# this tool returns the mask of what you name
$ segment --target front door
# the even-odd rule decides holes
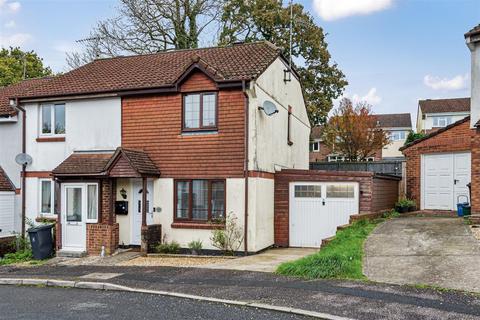
[[[83,185],[67,184],[63,184],[62,189],[62,249],[69,251],[86,251],[86,204]]]
[[[142,199],[143,191],[142,187],[143,185],[141,180],[134,180],[133,185],[133,211],[131,225],[131,245],[141,245],[141,236],[142,214]],[[153,182],[149,181],[147,184],[147,225],[153,224],[153,208],[152,204],[153,194]]]

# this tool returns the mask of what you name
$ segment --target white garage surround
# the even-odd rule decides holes
[[[334,236],[338,226],[348,224],[351,215],[359,213],[359,184],[352,182],[290,182],[289,237],[291,247],[320,247],[322,240]]]
[[[444,210],[456,210],[456,205],[459,199],[462,203],[467,200],[470,201],[469,190],[467,185],[471,180],[471,152],[462,152],[460,153],[450,153],[428,154],[422,155],[421,162],[421,209]]]

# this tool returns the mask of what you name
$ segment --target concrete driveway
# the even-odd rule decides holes
[[[413,217],[388,220],[377,228],[368,238],[365,243],[364,274],[370,279],[374,281],[399,284],[425,284],[480,293],[480,278],[478,274],[480,263],[480,246],[463,219],[457,218],[423,217]]]

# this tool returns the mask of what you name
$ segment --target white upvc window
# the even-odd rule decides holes
[[[41,216],[50,216],[55,214],[54,205],[54,181],[50,179],[40,179],[39,182],[39,212]]]
[[[61,136],[65,135],[66,131],[65,122],[65,104],[61,103],[56,104],[42,104],[40,107],[40,136]]]
[[[444,127],[451,124],[453,122],[451,116],[434,116],[433,119],[433,127]]]
[[[320,142],[318,141],[312,141],[314,142],[310,142],[310,152],[319,152],[320,150]]]
[[[391,131],[390,134],[390,140],[393,141],[398,141],[405,140],[406,138],[406,132],[404,131]]]
[[[97,183],[87,183],[85,187],[86,189],[87,213],[87,217],[86,222],[89,223],[98,223],[98,204],[99,200],[98,185]]]

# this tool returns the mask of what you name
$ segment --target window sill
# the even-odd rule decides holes
[[[218,134],[218,130],[216,129],[213,129],[209,130],[200,130],[182,131],[181,135],[184,136],[190,136],[207,135]]]
[[[40,223],[43,222],[56,222],[57,220],[57,216],[55,215],[41,215],[37,217],[36,216],[35,221]]]
[[[171,224],[171,228],[186,229],[205,229],[209,230],[216,229],[224,229],[226,225],[222,224],[215,224],[204,222],[174,222]]]
[[[36,140],[36,142],[65,142],[65,137],[38,137]]]

